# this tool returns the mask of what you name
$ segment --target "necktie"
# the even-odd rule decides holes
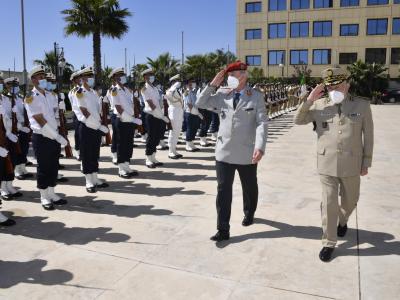
[[[235,96],[233,100],[233,107],[235,111],[236,109],[236,108],[238,104],[240,99],[240,95],[242,94],[238,93],[235,93]]]

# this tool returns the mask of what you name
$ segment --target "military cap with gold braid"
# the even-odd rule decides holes
[[[322,76],[323,82],[325,86],[330,86],[339,84],[347,80],[348,78],[346,71],[340,68],[336,67],[331,67],[333,68],[329,68],[322,71]]]
[[[32,79],[32,77],[40,74],[46,74],[45,67],[41,65],[39,66],[37,66],[30,70],[30,71],[28,75],[29,78]]]
[[[108,77],[111,79],[114,75],[125,75],[125,73],[124,68],[116,68],[112,70]]]
[[[80,71],[79,71],[78,75],[81,76],[93,76],[94,74],[94,72],[93,67],[87,67],[85,68]]]

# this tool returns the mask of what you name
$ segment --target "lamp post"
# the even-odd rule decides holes
[[[58,44],[55,41],[54,46],[55,60],[55,64],[54,68],[56,79],[57,90],[59,93],[62,87],[61,79],[63,75],[66,64],[66,61],[64,57],[64,52],[63,48],[60,48]]]

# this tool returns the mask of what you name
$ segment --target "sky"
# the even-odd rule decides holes
[[[124,52],[127,47],[127,64],[132,66],[136,63],[146,63],[146,57],[154,58],[165,52],[169,52],[177,59],[181,59],[181,32],[184,31],[184,56],[209,52],[223,48],[227,51],[228,45],[231,51],[235,51],[235,21],[236,7],[235,0],[120,0],[120,8],[128,8],[133,15],[126,20],[130,27],[129,31],[121,40],[106,38],[102,38],[102,53],[105,57],[106,66],[112,67],[123,67],[125,63]],[[92,65],[92,38],[78,38],[74,36],[65,36],[64,31],[65,23],[60,11],[70,7],[70,0],[24,0],[25,5],[25,31],[27,70],[33,67],[33,59],[44,59],[44,52],[52,50],[54,41],[64,48],[65,57],[77,70],[83,65]],[[0,19],[0,26],[2,33],[0,48],[0,70],[14,69],[14,58],[16,71],[23,70],[20,5],[20,0],[0,0],[2,15]]]

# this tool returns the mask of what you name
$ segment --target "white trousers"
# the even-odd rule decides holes
[[[183,112],[183,108],[179,107],[169,106],[168,111],[168,115],[171,122],[172,128],[169,132],[168,142],[169,150],[170,153],[175,153],[180,133],[181,133],[183,121],[184,114]]]

